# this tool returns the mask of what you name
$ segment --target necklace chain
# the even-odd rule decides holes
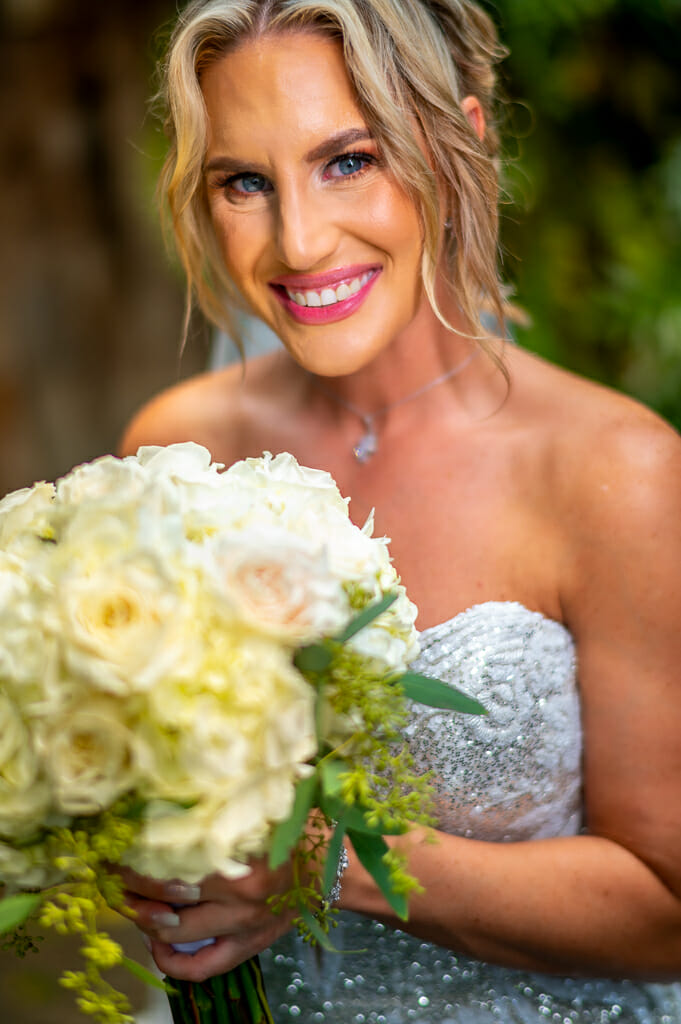
[[[336,394],[322,383],[319,377],[311,375],[317,387],[328,397],[360,419],[364,426],[364,433],[357,443],[353,447],[353,453],[358,462],[363,463],[367,462],[378,450],[378,437],[375,425],[376,420],[393,409],[417,398],[465,370],[479,352],[477,348],[464,359],[449,370],[433,379],[413,392],[393,402],[385,404],[372,412],[365,412],[349,401]]]

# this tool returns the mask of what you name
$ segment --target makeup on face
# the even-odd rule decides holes
[[[208,200],[214,229],[229,274],[255,314],[265,321],[300,364],[314,373],[352,373],[370,361],[412,322],[424,298],[421,277],[422,228],[415,206],[385,166],[353,92],[338,42],[319,34],[304,32],[265,36],[243,45],[206,69],[201,82],[210,126],[205,170]]]
[[[362,305],[381,272],[381,266],[342,268],[326,273],[315,275],[283,275],[271,281],[270,286],[292,317],[302,323],[317,324],[332,323],[350,316]]]

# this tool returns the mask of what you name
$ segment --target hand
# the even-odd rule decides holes
[[[265,859],[252,861],[250,874],[238,880],[231,880],[217,874],[211,875],[195,886],[176,881],[164,882],[141,876],[126,868],[116,867],[126,889],[126,903],[134,915],[135,923],[150,940],[152,955],[159,969],[172,977],[193,981],[203,981],[230,969],[269,946],[291,927],[296,910],[287,909],[275,914],[267,902],[270,896],[285,894],[293,888],[292,866],[287,863],[275,871],[270,870]],[[193,954],[177,952],[171,944],[191,942],[214,937],[215,942]]]

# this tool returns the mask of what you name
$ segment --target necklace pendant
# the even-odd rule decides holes
[[[372,426],[368,426],[365,432],[358,442],[353,448],[353,452],[358,462],[362,464],[366,462],[376,453],[378,445],[378,438]]]

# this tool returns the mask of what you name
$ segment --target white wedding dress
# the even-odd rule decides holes
[[[516,603],[488,602],[421,633],[421,654],[414,669],[451,682],[482,702],[490,713],[484,717],[455,715],[415,705],[407,733],[418,764],[434,772],[440,829],[454,834],[499,842],[572,835],[581,829],[581,733],[574,644],[565,627]],[[268,996],[276,1024],[296,1018],[303,1024],[458,1024],[588,1024],[681,1024],[681,986],[599,979],[572,979],[512,970],[477,962],[347,912],[332,935],[336,948],[362,952],[322,954],[289,935],[261,956]]]

